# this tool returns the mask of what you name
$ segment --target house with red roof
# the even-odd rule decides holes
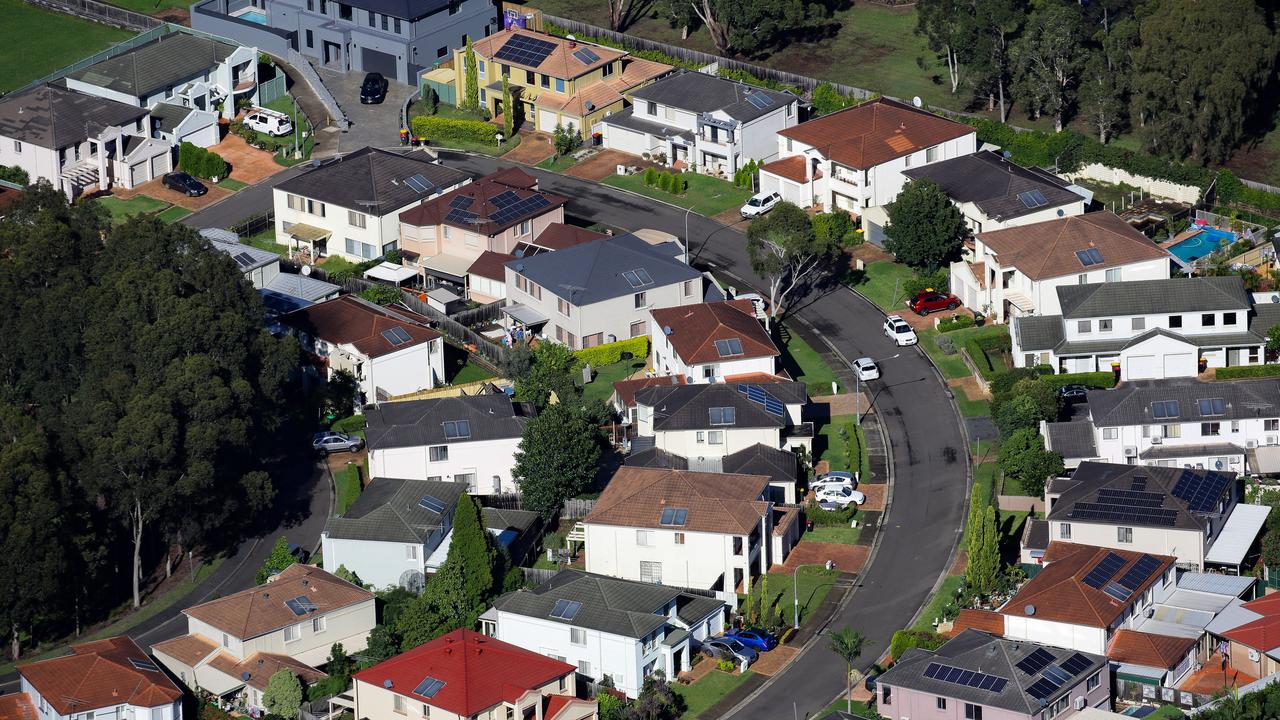
[[[350,706],[356,717],[368,720],[398,720],[406,716],[450,720],[475,718],[557,720],[595,720],[598,710],[595,701],[578,698],[576,692],[576,666],[464,628],[454,631],[354,675]],[[334,699],[335,705],[348,703],[342,696]]]
[[[1209,628],[1212,634],[1221,639],[1219,650],[1225,645],[1230,667],[1254,677],[1264,677],[1280,671],[1280,594],[1271,594],[1243,603],[1224,612]]]
[[[753,303],[749,300],[732,300],[691,305],[652,309],[650,330],[654,372],[658,374],[683,376],[691,383],[724,382],[726,377],[758,373],[770,376],[775,374],[780,352],[756,315]]]

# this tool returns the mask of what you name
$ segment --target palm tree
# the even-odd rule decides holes
[[[861,632],[854,630],[848,626],[831,634],[828,644],[830,650],[845,660],[847,667],[846,679],[847,683],[846,697],[848,705],[847,711],[852,715],[851,700],[851,686],[852,664],[861,655],[865,640]]]

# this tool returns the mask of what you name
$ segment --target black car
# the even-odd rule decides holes
[[[361,104],[377,104],[382,103],[386,96],[389,84],[386,78],[382,74],[375,72],[366,74],[361,87],[360,100]]]
[[[181,171],[169,173],[163,176],[162,183],[164,187],[177,191],[192,197],[204,196],[208,190],[205,185],[187,173]]]
[[[1069,404],[1081,403],[1086,401],[1088,389],[1085,385],[1077,384],[1068,384],[1059,389],[1058,393],[1060,398],[1065,402]]]

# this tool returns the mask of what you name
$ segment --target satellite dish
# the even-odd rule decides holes
[[[402,573],[399,580],[399,585],[403,588],[416,594],[421,593],[425,586],[425,577],[422,572],[415,569],[410,569]]]
[[[1273,294],[1271,297],[1271,302],[1274,303],[1280,303],[1280,294]]]
[[[913,105],[917,108],[921,108],[923,104],[921,99],[919,96],[915,96],[912,100]]]
[[[1002,156],[1005,160],[1011,159],[1012,155],[1011,151],[1005,150],[1001,152]]]
[[[1059,208],[1057,211],[1057,217],[1061,217],[1065,216],[1065,213],[1063,209]]]
[[[312,266],[308,265],[303,265],[301,269],[301,274],[305,276],[310,276],[313,270]]]
[[[1034,604],[1029,604],[1024,607],[1024,613],[1029,616],[1034,615],[1036,610]]]

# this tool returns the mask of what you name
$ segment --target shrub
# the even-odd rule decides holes
[[[558,123],[553,133],[553,143],[556,149],[557,155],[567,155],[577,148],[582,144],[582,138],[575,125],[572,123],[565,125]]]
[[[1240,366],[1231,367],[1218,368],[1215,374],[1218,379],[1253,378],[1264,377],[1280,376],[1280,364],[1270,364],[1266,365]]]
[[[495,142],[496,127],[486,121],[433,116],[416,116],[410,122],[414,137],[432,139],[438,142],[446,142],[450,140],[458,140],[486,144]]]
[[[893,634],[891,642],[890,655],[895,662],[902,658],[903,654],[911,648],[922,648],[928,650],[935,650],[948,640],[945,636],[927,631],[899,630]]]
[[[364,416],[361,414],[356,414],[336,421],[331,424],[331,430],[337,432],[350,433],[364,430],[366,425]]]
[[[658,181],[659,173],[654,167],[650,166],[645,169],[642,177],[643,181],[646,186],[654,186]]]
[[[0,179],[12,183],[25,186],[30,183],[28,174],[23,168],[16,166],[6,166],[0,165]]]
[[[817,116],[825,115],[851,106],[858,103],[858,99],[842,96],[830,83],[822,83],[815,87],[811,94],[812,112]]]
[[[180,146],[179,155],[179,168],[196,177],[208,179],[213,177],[226,178],[229,167],[223,158],[215,153],[187,142],[183,142]]]
[[[670,192],[675,195],[682,195],[686,192],[688,185],[682,174],[673,176],[672,185]]]
[[[574,355],[581,362],[596,367],[617,363],[622,360],[622,353],[630,352],[632,357],[638,359],[646,358],[649,353],[649,339],[646,335],[575,351]]]
[[[934,273],[925,275],[917,274],[903,282],[902,289],[906,297],[912,298],[921,292],[931,289],[944,292],[949,286],[949,270],[942,268]]]
[[[370,302],[384,306],[393,304],[401,301],[401,291],[393,286],[379,284],[371,287],[361,292],[360,297]]]
[[[944,333],[972,327],[975,321],[973,317],[965,314],[959,314],[943,320],[938,324],[938,330]]]
[[[936,343],[939,350],[946,355],[953,355],[957,352],[952,338],[946,335],[941,335],[936,338]]]
[[[723,658],[717,661],[717,669],[727,673],[732,673],[736,670],[737,665],[733,659]]]
[[[987,351],[994,350],[1007,350],[1011,348],[1011,338],[1007,335],[1002,334],[993,336],[969,338],[965,343],[965,348],[974,364],[984,379],[991,381],[998,374],[1007,370],[1003,367],[994,365]]]
[[[670,193],[672,189],[673,175],[668,171],[662,171],[658,177],[658,188],[663,191]]]
[[[833,511],[823,509],[815,502],[810,502],[804,507],[805,519],[817,526],[848,526],[857,511],[856,505],[851,504],[843,510]]]
[[[846,246],[852,243],[855,235],[855,223],[846,212],[838,211],[827,213],[819,213],[814,216],[812,223],[815,235],[820,240],[832,239],[842,246]]]
[[[1115,386],[1114,372],[1087,372],[1083,373],[1042,375],[1041,379],[1056,389],[1072,384],[1080,384],[1092,388],[1111,388]],[[1278,367],[1274,374],[1280,374],[1280,366],[1254,366],[1258,367]],[[1218,376],[1221,376],[1221,369]]]

